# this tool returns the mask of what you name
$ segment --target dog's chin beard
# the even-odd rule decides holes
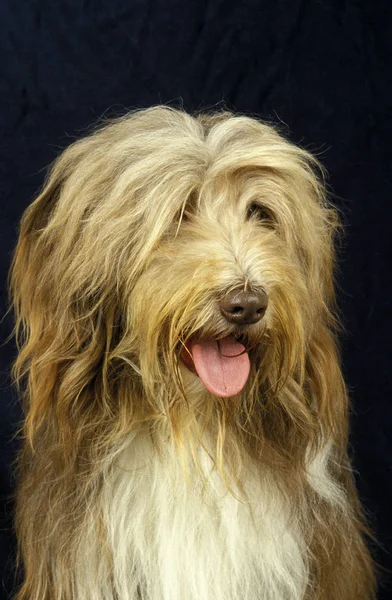
[[[249,336],[249,329],[245,330],[237,330],[229,333],[225,332],[214,336],[199,333],[190,337],[182,347],[179,357],[187,369],[200,378],[204,386],[211,394],[221,397],[231,397],[241,392],[247,382],[251,368],[249,353],[260,340],[261,335],[260,328],[257,335]]]

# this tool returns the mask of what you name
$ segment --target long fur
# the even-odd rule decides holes
[[[16,524],[24,580],[16,598],[22,600],[368,600],[375,598],[374,568],[364,541],[366,529],[347,455],[348,399],[339,364],[336,336],[338,329],[334,292],[334,240],[340,224],[336,212],[326,199],[323,168],[312,155],[288,142],[270,125],[225,111],[192,116],[180,110],[159,106],[132,112],[71,145],[53,164],[40,196],[25,210],[9,277],[10,300],[16,314],[15,334],[19,350],[12,374],[23,397],[26,416],[19,465]],[[270,300],[265,318],[245,332],[252,371],[243,392],[232,398],[213,397],[179,359],[186,343],[196,332],[212,338],[240,332],[222,318],[216,304],[228,290],[245,286],[263,286]],[[248,210],[255,202],[266,209],[270,218],[262,222]]]

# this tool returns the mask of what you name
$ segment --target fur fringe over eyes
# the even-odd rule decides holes
[[[16,525],[24,580],[16,600],[370,600],[375,598],[373,567],[364,539],[369,535],[357,496],[347,454],[348,432],[348,399],[340,367],[336,338],[339,328],[334,295],[334,240],[340,227],[337,212],[326,199],[323,168],[311,154],[287,141],[271,125],[226,111],[195,115],[158,105],[107,123],[65,150],[51,168],[41,193],[24,213],[9,276],[10,303],[14,310],[18,354],[12,373],[24,403],[23,447],[19,459]],[[212,395],[180,358],[194,339],[218,340],[232,335],[243,343],[250,359],[250,373],[243,391],[228,398]],[[263,289],[268,296],[268,309],[260,323],[242,328],[226,322],[218,308],[221,298],[234,289]]]

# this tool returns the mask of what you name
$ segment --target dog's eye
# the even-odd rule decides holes
[[[192,191],[184,204],[181,208],[178,213],[177,222],[181,221],[182,222],[187,222],[192,220],[195,215],[197,211],[197,202],[198,196],[196,191]]]
[[[189,210],[185,210],[182,214],[182,220],[183,222],[187,222],[191,220],[192,216],[192,212]]]
[[[183,222],[181,223],[188,222],[191,218],[191,211],[187,209],[182,208],[178,213],[176,219],[176,220],[178,223]]]
[[[274,225],[274,218],[272,214],[268,209],[263,206],[256,203],[252,203],[249,207],[247,213],[247,220],[253,219],[253,218],[268,225]]]

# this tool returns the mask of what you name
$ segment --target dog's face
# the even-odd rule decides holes
[[[300,433],[313,418],[305,404],[310,405],[309,394],[321,398],[329,421],[337,415],[332,381],[341,386],[333,342],[329,335],[333,298],[333,235],[336,225],[335,211],[326,204],[323,184],[314,172],[318,164],[311,155],[289,143],[267,124],[228,113],[195,117],[173,109],[155,107],[129,116],[70,146],[55,164],[43,192],[24,214],[11,285],[19,312],[19,323],[29,323],[31,337],[25,355],[22,351],[15,370],[19,369],[30,353],[37,355],[37,402],[33,402],[29,420],[41,422],[51,403],[52,385],[63,386],[64,401],[58,404],[64,428],[70,421],[70,414],[99,423],[114,420],[126,429],[133,420],[165,420],[168,415],[181,430],[180,406],[202,412],[200,405],[221,406],[222,411],[245,406],[248,420],[256,403],[279,396],[273,421],[282,425],[275,438],[286,438],[287,423],[296,423]],[[48,375],[43,377],[40,353],[44,352]],[[293,436],[290,452],[300,444]],[[332,392],[327,398],[326,379]],[[210,413],[203,409],[206,421]]]
[[[147,204],[141,195],[139,208],[144,224],[145,245],[151,248],[135,281],[129,291],[129,328],[133,333],[145,381],[152,372],[158,380],[171,381],[187,391],[207,389],[213,396],[230,397],[262,387],[276,391],[295,370],[299,378],[304,367],[306,347],[316,321],[320,319],[331,290],[331,212],[323,206],[321,190],[306,161],[307,155],[290,145],[271,128],[243,119],[230,119],[212,129],[203,141],[204,156],[197,144],[184,155],[179,148],[171,165],[161,164],[161,173],[155,173],[156,180],[168,178],[167,190],[150,198]],[[191,186],[196,173],[199,177],[199,186]]]

